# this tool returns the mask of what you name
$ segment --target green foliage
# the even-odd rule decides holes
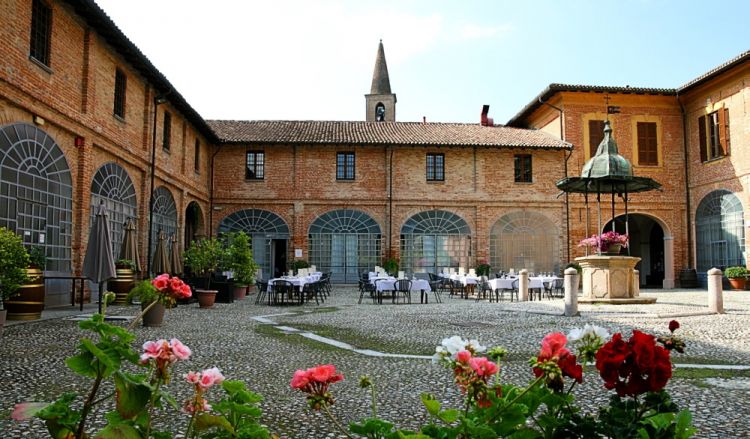
[[[748,276],[748,271],[745,267],[741,266],[735,266],[731,267],[727,267],[724,273],[727,278],[742,278]]]
[[[388,273],[393,275],[397,273],[399,270],[399,262],[397,258],[390,257],[392,258],[385,258],[383,261],[383,269]]]
[[[222,388],[226,394],[225,398],[214,404],[212,409],[219,415],[202,414],[196,417],[196,432],[207,432],[201,437],[213,439],[228,439],[232,438],[263,439],[271,437],[267,429],[261,426],[259,422],[262,412],[258,405],[262,397],[246,389],[244,382],[235,380],[227,380],[222,383]]]
[[[119,268],[128,268],[134,271],[136,266],[135,262],[129,259],[118,259],[115,263],[115,265]]]
[[[208,238],[197,241],[193,241],[191,245],[185,252],[185,262],[196,275],[208,278],[207,288],[210,288],[210,275],[216,271],[221,261],[225,259],[225,254],[226,250],[222,242],[215,238]]]
[[[32,246],[28,249],[29,259],[29,267],[44,270],[46,266],[46,256],[45,249],[40,246]]]
[[[234,278],[239,285],[246,285],[253,284],[259,267],[254,260],[252,254],[250,238],[243,232],[231,233],[227,235],[228,246],[225,254],[226,260],[223,265],[234,273]]]
[[[582,268],[580,264],[576,262],[569,262],[564,268],[564,269],[571,268],[575,268],[579,275],[582,273]]]
[[[296,259],[290,263],[290,269],[295,270],[295,271],[300,269],[309,268],[310,264],[306,260],[302,259]]]
[[[138,299],[142,304],[148,304],[158,300],[160,296],[159,292],[152,284],[150,279],[146,279],[137,283],[135,287],[130,291],[127,297],[127,300],[130,301],[134,299]]]
[[[0,227],[0,310],[2,301],[13,296],[21,285],[27,281],[26,270],[29,264],[29,256],[23,246],[21,238],[13,232],[3,227]]]
[[[491,267],[489,264],[485,263],[482,263],[478,264],[475,270],[476,274],[479,276],[488,276],[490,275]]]

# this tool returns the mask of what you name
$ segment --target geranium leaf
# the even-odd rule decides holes
[[[142,439],[142,435],[133,426],[126,424],[118,424],[114,425],[109,425],[96,434],[95,439]]]
[[[210,428],[216,427],[224,430],[230,433],[230,434],[234,434],[234,430],[232,426],[227,419],[222,416],[209,415],[205,413],[201,413],[195,416],[195,427],[197,431],[204,431]]]
[[[440,402],[434,399],[432,395],[426,394],[422,394],[421,399],[426,409],[430,415],[437,417],[439,412],[440,412],[441,406]]]
[[[87,352],[83,352],[79,354],[65,359],[65,364],[73,371],[78,374],[86,377],[95,378],[97,374],[97,370],[93,367],[92,363],[94,356]]]
[[[448,424],[450,424],[456,422],[460,414],[459,410],[453,409],[443,411],[439,412],[438,417],[444,422]]]
[[[132,380],[123,374],[118,372],[114,375],[114,379],[116,391],[116,409],[124,419],[132,419],[139,413],[144,410],[150,400],[152,392],[149,387],[141,383]]]

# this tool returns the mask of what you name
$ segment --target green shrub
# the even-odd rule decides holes
[[[193,242],[190,247],[185,252],[184,256],[186,265],[197,275],[208,279],[206,289],[210,288],[210,282],[211,274],[215,272],[222,260],[225,260],[225,248],[222,242],[215,238],[209,238]]]
[[[745,267],[741,266],[735,266],[726,268],[724,273],[727,278],[742,278],[747,276],[748,271]]]
[[[46,266],[46,259],[45,248],[38,246],[33,246],[28,249],[29,259],[29,267],[44,270]]]
[[[136,285],[129,293],[127,299],[129,303],[132,300],[137,298],[142,304],[148,304],[157,300],[159,295],[157,289],[152,284],[150,279],[145,279],[136,284]]]
[[[246,285],[253,284],[259,267],[253,259],[250,241],[249,237],[242,231],[237,233],[231,233],[227,235],[228,244],[226,254],[226,260],[224,266],[234,273],[234,278],[237,284],[242,285]]]
[[[306,260],[302,259],[296,259],[290,264],[290,268],[293,270],[298,270],[302,268],[309,268],[310,264]]]
[[[24,247],[21,238],[12,231],[0,226],[0,309],[2,309],[2,301],[11,297],[16,294],[17,289],[27,280],[26,271],[30,261],[29,256]]]

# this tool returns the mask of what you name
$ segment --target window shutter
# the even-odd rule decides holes
[[[719,128],[720,143],[722,150],[722,155],[730,155],[730,142],[729,119],[729,115],[728,108],[723,108],[718,112],[719,116],[719,122],[720,130]]]
[[[706,124],[706,117],[701,115],[698,119],[699,144],[700,154],[700,158],[701,162],[705,162],[708,160],[707,155],[707,147]]]
[[[599,145],[603,139],[604,135],[603,131],[604,129],[604,121],[600,120],[591,120],[588,122],[589,136],[589,157],[593,157],[596,153]]]

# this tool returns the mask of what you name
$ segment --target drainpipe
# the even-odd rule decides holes
[[[214,193],[214,165],[216,156],[220,150],[220,146],[217,145],[215,150],[211,157],[210,168],[210,177],[209,200],[209,231],[208,235],[209,237],[213,236],[213,215]]]
[[[680,99],[679,90],[676,95],[677,101],[681,111],[683,130],[683,148],[685,164],[684,167],[686,202],[687,237],[687,268],[693,268],[692,234],[691,221],[692,221],[691,208],[691,203],[689,177],[689,155],[687,125],[687,113]]]
[[[570,261],[570,217],[569,194],[565,191],[565,207],[566,229],[566,258],[569,263]],[[565,141],[564,118],[564,110],[548,102],[542,100],[541,95],[538,99],[539,103],[546,105],[558,111],[560,115],[560,138],[563,142]],[[573,152],[571,149],[564,160],[564,178],[568,178],[568,161],[571,157]]]
[[[388,201],[389,210],[388,231],[388,253],[387,257],[392,257],[392,224],[393,212],[392,210],[393,204],[393,156],[394,150],[392,144],[390,147],[389,170],[389,178]]]

